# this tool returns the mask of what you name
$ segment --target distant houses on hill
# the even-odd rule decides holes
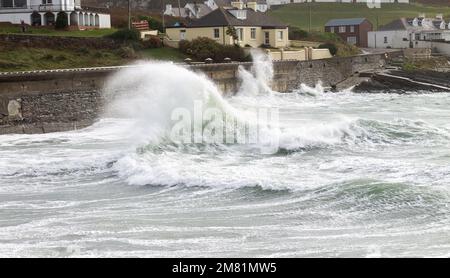
[[[0,22],[9,22],[15,24],[19,24],[23,23],[35,26],[54,26],[59,16],[66,18],[69,26],[82,29],[101,28],[111,28],[111,19],[109,13],[104,9],[98,9],[83,7],[80,0],[0,0]]]
[[[166,2],[164,14],[176,17],[190,18],[193,19],[202,17],[220,7],[225,8],[238,7],[246,8],[250,8],[256,11],[261,12],[266,12],[269,8],[266,0],[233,0],[235,1],[227,0],[207,0],[202,3],[194,0],[170,0]]]
[[[413,18],[403,18],[395,20],[381,27],[377,31],[369,32],[369,38],[368,36],[369,47],[378,48],[411,48],[420,47],[424,44],[420,42],[440,42],[448,44],[448,48],[450,49],[450,22],[445,20],[443,15],[437,15],[434,17],[427,17],[423,14]]]

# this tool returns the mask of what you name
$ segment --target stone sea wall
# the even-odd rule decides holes
[[[122,67],[106,67],[101,68],[23,72],[0,74],[0,134],[19,133],[44,133],[77,129],[88,126],[96,120],[105,104],[105,100],[101,92],[102,88],[109,77]],[[384,66],[389,58],[382,54],[307,61],[286,61],[274,62],[274,78],[272,86],[275,91],[287,92],[297,88],[303,83],[312,86],[321,81],[324,86],[333,86],[339,83],[358,72],[377,70]],[[238,70],[240,66],[250,69],[253,63],[230,63],[226,64],[216,64],[184,65],[195,71],[203,73],[215,82],[224,94],[231,94],[236,91],[240,85]],[[390,52],[391,57],[396,54]]]

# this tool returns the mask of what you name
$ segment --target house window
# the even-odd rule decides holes
[[[346,26],[339,26],[339,33],[345,33],[346,31]]]
[[[355,26],[350,26],[350,32],[353,33],[355,32]]]
[[[186,30],[180,30],[180,40],[185,40],[186,38]]]
[[[281,41],[283,40],[283,31],[278,31],[277,34],[278,40]]]
[[[256,38],[256,28],[251,28],[250,32],[251,30],[251,39],[255,40]]]
[[[0,0],[0,7],[5,8],[22,8],[27,6],[27,1],[25,0]]]
[[[220,38],[220,29],[219,28],[215,28],[214,31],[214,38],[216,39]]]
[[[243,41],[244,37],[243,28],[237,28],[236,30],[238,37],[238,41]]]
[[[388,43],[388,37],[386,36],[384,36],[384,43]]]
[[[357,38],[354,36],[350,36],[352,37],[347,37],[347,43],[351,45],[355,45],[357,42]]]
[[[335,31],[334,27],[330,27],[330,31],[331,33],[335,33]]]

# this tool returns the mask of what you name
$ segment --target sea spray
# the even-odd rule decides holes
[[[105,113],[105,117],[127,118],[134,121],[134,125],[128,130],[121,130],[126,134],[133,134],[135,145],[168,143],[183,144],[212,144],[251,144],[260,146],[264,149],[268,144],[272,150],[277,147],[274,133],[270,130],[276,130],[277,118],[277,110],[270,111],[266,108],[262,109],[257,108],[242,110],[237,109],[232,106],[223,98],[222,94],[212,81],[202,74],[191,71],[187,68],[169,63],[151,62],[131,67],[122,70],[110,79],[104,91],[110,102]]]
[[[320,81],[313,87],[307,86],[307,85],[302,83],[300,86],[298,93],[303,94],[309,95],[311,96],[315,96],[323,94],[325,92],[325,88],[323,86],[321,81]]]
[[[249,72],[244,67],[240,66],[239,69],[239,77],[241,81],[241,85],[239,90],[237,94],[244,96],[256,96],[261,94],[270,95],[273,93],[271,88],[274,74],[273,63],[270,56],[265,53],[259,49],[252,49],[251,53],[253,64]]]

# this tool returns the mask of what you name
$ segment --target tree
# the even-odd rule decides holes
[[[235,27],[233,26],[228,26],[227,29],[226,34],[232,37],[233,39],[233,43],[236,44],[237,44],[238,38],[237,31]]]

